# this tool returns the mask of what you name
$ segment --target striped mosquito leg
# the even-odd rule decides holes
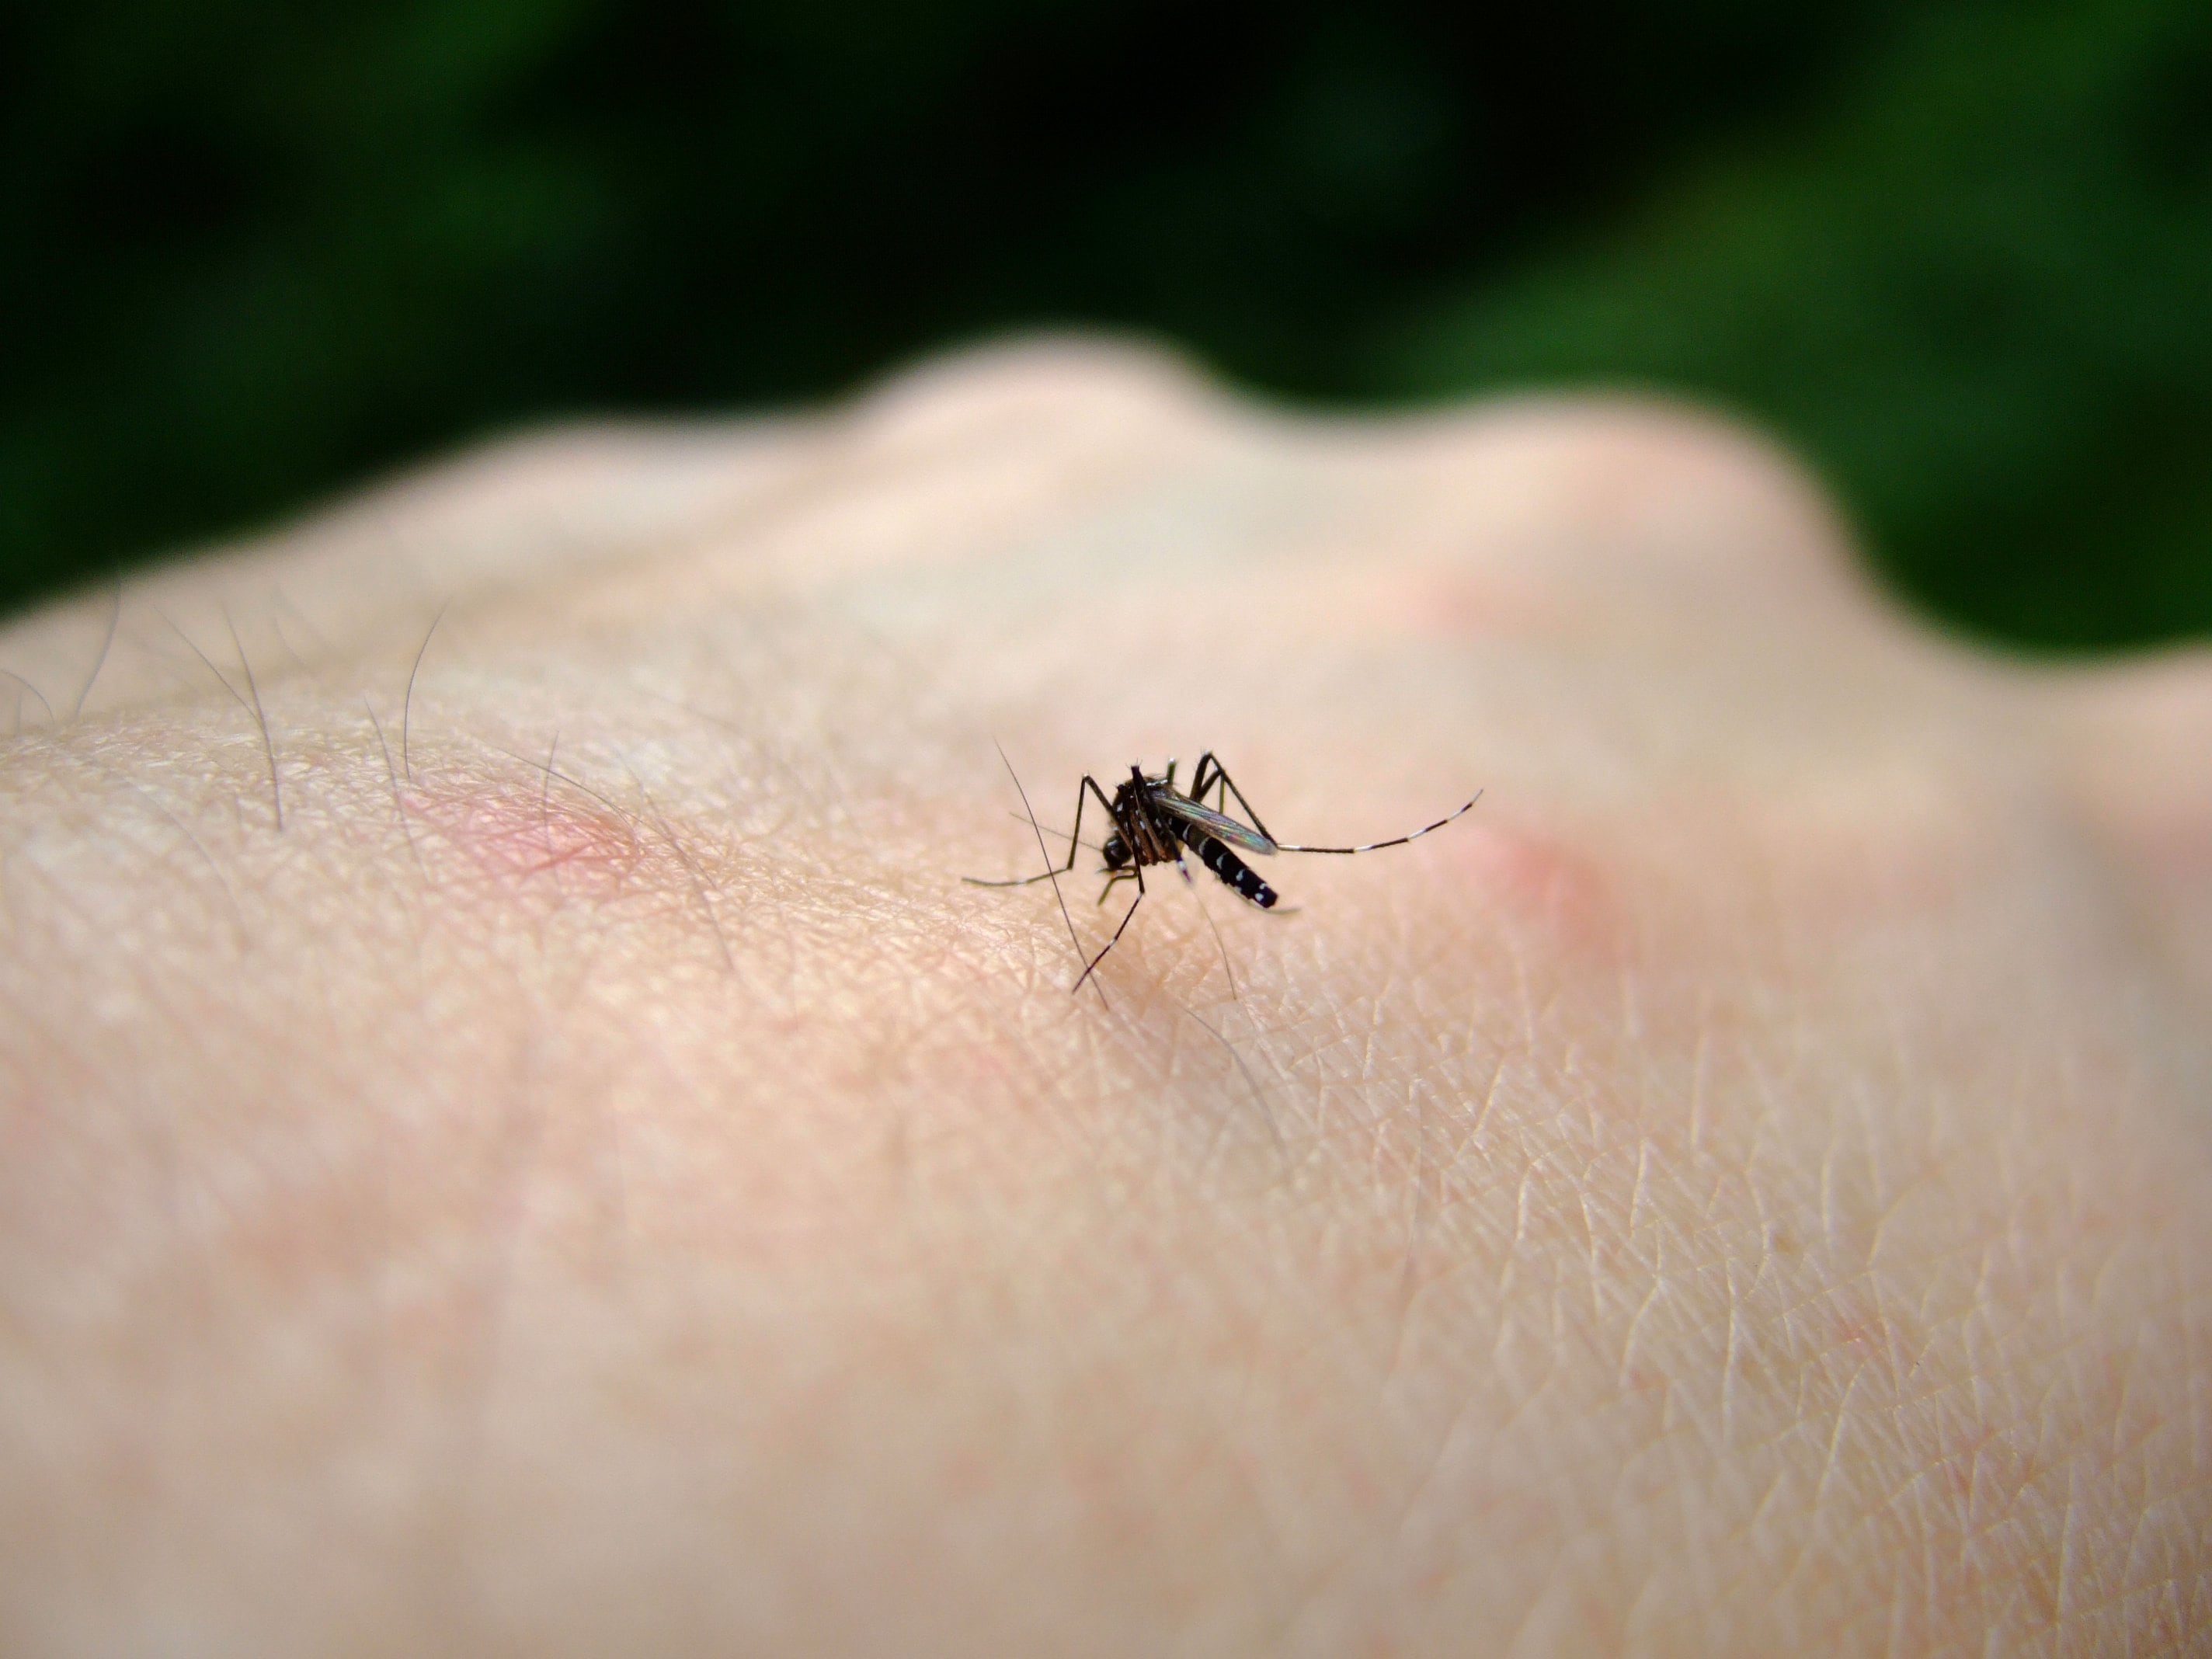
[[[1138,895],[1105,946],[1092,958],[1070,989],[1071,994],[1079,992],[1119,941],[1146,895],[1140,869],[1135,874],[1139,890]]]
[[[1287,852],[1338,854],[1352,854],[1405,844],[1443,827],[1469,811],[1480,798],[1481,792],[1478,790],[1477,794],[1459,808],[1432,823],[1407,835],[1372,843],[1346,847],[1322,847],[1297,845],[1277,842],[1279,850]]]

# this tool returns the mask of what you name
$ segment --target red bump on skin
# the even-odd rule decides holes
[[[1563,947],[1576,953],[1616,961],[1626,948],[1626,924],[1612,884],[1597,861],[1559,838],[1493,819],[1477,825],[1470,817],[1466,834],[1435,839],[1449,863],[1462,867],[1469,880],[1508,915],[1546,933]]]
[[[1300,589],[1295,616],[1319,637],[1399,642],[1409,639],[1453,642],[1530,636],[1553,631],[1559,609],[1545,589],[1510,572],[1494,569],[1470,570],[1462,565],[1413,564],[1381,571],[1365,556],[1334,571],[1310,573]],[[1286,615],[1279,625],[1291,626],[1294,618]]]
[[[595,803],[579,803],[575,792],[557,784],[549,791],[430,779],[408,786],[401,802],[409,817],[430,829],[466,855],[484,873],[503,882],[520,884],[540,877],[558,878],[565,890],[578,885],[611,894],[620,890],[646,854],[646,848],[624,815]]]
[[[1551,630],[1562,614],[1556,595],[1504,571],[1449,568],[1414,572],[1399,592],[1403,632],[1416,637],[1437,637],[1455,641],[1523,637]]]
[[[1889,1337],[1887,1328],[1879,1316],[1838,1316],[1834,1322],[1832,1334],[1837,1345],[1863,1354],[1885,1351]]]

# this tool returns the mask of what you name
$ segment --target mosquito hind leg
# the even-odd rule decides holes
[[[1450,823],[1471,811],[1482,796],[1479,789],[1476,794],[1455,810],[1436,821],[1408,834],[1375,842],[1346,847],[1325,847],[1278,843],[1278,850],[1287,852],[1336,854],[1354,854],[1403,845],[1417,840]]]
[[[1451,813],[1409,834],[1375,842],[1347,847],[1319,847],[1280,842],[1269,831],[1212,750],[1202,755],[1194,775],[1191,799],[1201,801],[1208,790],[1233,796],[1248,816],[1251,825],[1276,846],[1278,851],[1337,854],[1353,854],[1407,844],[1442,828],[1471,811],[1480,797],[1480,791]],[[1225,812],[1225,799],[1217,809]]]

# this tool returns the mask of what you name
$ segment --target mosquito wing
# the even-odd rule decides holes
[[[1256,854],[1271,855],[1279,850],[1276,843],[1254,828],[1205,806],[1181,794],[1157,789],[1151,795],[1152,804],[1160,810],[1203,830],[1206,833],[1226,843]]]

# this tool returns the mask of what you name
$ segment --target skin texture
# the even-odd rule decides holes
[[[2212,1621],[2212,666],[2203,655],[2060,672],[1936,640],[1871,590],[1816,490],[1755,440],[1665,405],[1531,401],[1401,421],[1315,421],[1252,408],[1141,352],[1052,343],[954,358],[820,419],[555,433],[466,457],[261,541],[17,621],[0,645],[24,690],[0,793],[0,1639],[9,1653],[2204,1653]],[[1360,858],[1261,860],[1285,902],[1270,916],[1166,870],[1091,992],[1050,889],[962,886],[1041,867],[994,738],[1063,835],[1079,777],[1218,750],[1279,836],[1327,843],[1401,834],[1485,789],[1474,814],[1419,844]],[[1086,854],[1065,896],[1088,950],[1112,929]]]

